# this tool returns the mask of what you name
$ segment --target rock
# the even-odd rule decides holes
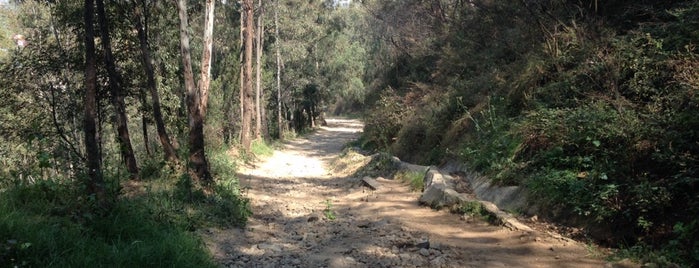
[[[444,265],[445,265],[446,262],[443,256],[438,256],[436,257],[430,261],[430,265],[433,267],[440,267]]]
[[[362,182],[368,187],[373,190],[377,190],[381,185],[380,183],[370,177],[367,176],[362,178]]]
[[[454,205],[466,199],[448,185],[450,176],[444,176],[437,170],[430,169],[426,174],[423,180],[425,190],[420,197],[419,202],[434,208],[439,208]]]
[[[420,243],[419,243],[414,246],[421,249],[429,249],[430,247],[430,243],[429,241],[425,241]]]
[[[495,204],[487,201],[479,201],[487,211],[496,217],[507,227],[514,230],[518,230],[523,231],[532,232],[535,231],[528,226],[522,223],[513,216],[505,212],[500,210]]]
[[[281,252],[282,250],[282,248],[278,245],[266,243],[262,243],[264,244],[259,244],[258,243],[257,248],[263,250],[268,250],[274,252]]]
[[[307,219],[307,222],[313,222],[319,220],[319,217],[315,215],[311,216]]]
[[[357,267],[358,265],[357,261],[353,258],[348,256],[349,257],[343,257],[333,258],[329,263],[328,267],[335,268],[353,267]]]
[[[605,267],[610,268],[637,268],[641,267],[640,265],[635,263],[631,260],[627,258],[626,258],[619,261],[612,263],[607,263],[605,266]]]
[[[421,248],[419,251],[420,255],[424,256],[426,257],[430,255],[430,254],[429,250],[425,248]]]

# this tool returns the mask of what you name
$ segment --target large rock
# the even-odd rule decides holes
[[[405,170],[415,172],[425,172],[431,168],[427,166],[425,166],[413,164],[406,162],[401,161],[398,157],[393,156],[390,161],[400,170]]]
[[[446,176],[435,169],[430,169],[426,174],[423,180],[424,187],[424,191],[419,200],[420,203],[435,208],[440,208],[457,204],[466,199],[453,189],[453,178],[450,176]]]
[[[477,199],[492,202],[499,208],[509,211],[522,211],[530,215],[534,215],[538,214],[535,206],[528,206],[526,190],[522,187],[514,186],[501,186],[492,184],[489,178],[487,178],[469,170],[464,164],[455,162],[450,162],[442,167],[442,170],[446,172],[461,172],[465,174],[466,179],[470,185]]]
[[[434,208],[451,207],[467,202],[477,201],[492,215],[496,217],[502,224],[509,228],[516,230],[529,231],[533,231],[531,228],[520,222],[513,216],[499,209],[497,205],[487,201],[475,200],[465,194],[458,193],[454,189],[454,178],[448,175],[445,175],[435,168],[430,168],[423,179],[424,187],[424,191],[419,200],[420,203]]]

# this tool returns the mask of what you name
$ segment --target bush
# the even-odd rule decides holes
[[[389,88],[384,91],[375,105],[375,108],[369,111],[365,116],[365,123],[362,148],[374,150],[387,150],[394,142],[397,134],[402,127],[402,123],[404,118],[405,110],[400,99],[393,89]]]
[[[200,241],[195,235],[160,217],[152,209],[158,205],[140,200],[121,200],[107,215],[100,215],[85,207],[85,201],[75,194],[75,188],[69,184],[53,183],[51,187],[39,185],[25,185],[8,189],[0,194],[0,242],[0,264],[18,267],[133,267],[156,266],[179,267],[216,267]]]
[[[410,171],[399,171],[399,172],[393,176],[396,178],[404,182],[409,184],[412,191],[423,191],[424,189],[424,175],[426,175],[422,172]]]

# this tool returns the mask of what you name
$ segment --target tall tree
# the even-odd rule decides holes
[[[241,143],[245,151],[249,151],[251,147],[251,134],[253,111],[252,65],[253,45],[254,32],[253,5],[253,0],[243,0],[244,24],[244,36],[245,44],[243,76],[243,88],[241,89],[243,92],[243,99],[241,104],[243,107],[243,115]]]
[[[189,138],[190,154],[189,159],[198,179],[206,185],[210,185],[213,179],[210,174],[208,164],[205,153],[205,148],[203,127],[206,115],[211,76],[212,47],[213,45],[213,30],[215,0],[206,0],[206,6],[205,23],[203,40],[204,44],[202,53],[201,72],[198,92],[189,92],[187,101],[189,113],[189,122],[190,126]]]
[[[165,126],[161,109],[160,99],[155,78],[155,69],[153,64],[148,39],[148,33],[147,28],[148,19],[142,14],[149,14],[143,11],[146,7],[145,1],[141,0],[134,3],[134,12],[136,24],[136,28],[139,40],[141,55],[141,60],[146,73],[147,82],[147,86],[151,96],[152,102],[153,116],[154,118],[159,139],[163,148],[165,160],[171,162],[178,162],[177,152],[171,142]]]
[[[84,7],[85,47],[85,79],[84,84],[85,88],[84,105],[84,118],[83,124],[87,161],[87,177],[85,182],[88,195],[93,195],[98,203],[102,205],[106,204],[106,192],[101,170],[101,157],[99,149],[99,138],[96,126],[97,120],[97,87],[96,64],[96,57],[94,37],[94,0],[85,0]]]
[[[261,104],[261,97],[262,93],[261,82],[261,61],[263,50],[264,26],[263,22],[264,8],[261,0],[258,0],[258,8],[259,14],[257,20],[256,43],[256,91],[255,97],[256,117],[256,124],[255,133],[256,139],[260,139],[262,135],[262,120],[263,122],[262,112],[263,108]]]
[[[180,22],[180,47],[183,66],[185,83],[187,108],[189,113],[189,158],[194,180],[201,184],[207,184],[212,181],[205,155],[204,146],[203,128],[204,114],[202,114],[202,100],[207,98],[208,94],[203,94],[195,85],[191,61],[191,56],[188,31],[189,25],[188,21],[186,0],[178,0],[177,4]],[[206,66],[202,66],[203,73],[205,72],[207,76],[202,78],[207,80],[200,85],[205,85],[208,91],[208,75],[210,71],[211,33],[208,33],[208,54],[204,48],[204,56],[202,60],[207,60]],[[206,19],[207,31],[212,31],[213,23],[213,0],[207,0]],[[207,37],[205,33],[205,43]]]
[[[103,0],[96,0],[97,8],[97,12],[101,35],[101,41],[104,52],[104,58],[109,79],[109,87],[111,95],[112,104],[115,111],[115,124],[117,128],[118,140],[121,155],[132,178],[137,180],[139,171],[131,142],[127,123],[127,119],[121,75],[117,72],[115,60],[112,51],[108,23],[105,12]]]
[[[276,69],[277,103],[277,123],[279,139],[283,139],[283,135],[284,127],[283,129],[282,106],[281,81],[281,68],[282,64],[281,59],[281,41],[279,33],[279,29],[278,25],[279,23],[278,14],[279,4],[279,0],[275,1],[274,17],[275,37],[276,63],[277,71]]]

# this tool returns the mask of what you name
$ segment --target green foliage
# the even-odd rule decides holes
[[[270,156],[274,153],[274,149],[263,140],[254,140],[251,146],[251,151],[254,155],[259,156]]]
[[[367,95],[375,109],[367,113],[364,142],[376,148],[387,149],[409,160],[412,154],[429,163],[439,163],[443,157],[457,157],[500,184],[525,186],[546,214],[588,227],[613,225],[616,229],[600,235],[612,243],[644,246],[666,260],[660,264],[676,263],[691,266],[696,262],[696,243],[685,238],[696,233],[695,215],[699,215],[699,199],[697,195],[699,147],[697,132],[699,128],[699,72],[696,28],[699,5],[696,1],[650,2],[617,1],[601,2],[597,5],[561,1],[518,2],[476,1],[470,6],[444,8],[450,20],[442,20],[419,1],[406,1],[399,3],[367,3],[368,7],[379,7],[382,22],[396,20],[420,13],[422,25],[406,24],[389,30],[400,34],[391,40],[395,47],[390,68],[369,85],[378,90]],[[418,26],[431,28],[431,34],[419,35]]]
[[[376,153],[367,164],[363,166],[353,174],[353,176],[360,177],[368,176],[373,177],[381,176],[388,177],[392,175],[397,171],[397,167],[392,160],[393,156],[387,153]]]
[[[335,211],[334,211],[332,202],[330,200],[326,200],[325,202],[324,200],[325,208],[323,211],[323,213],[326,219],[331,220],[331,221],[336,219],[337,216],[336,215]]]
[[[106,215],[95,214],[90,210],[72,185],[63,183],[46,181],[39,184],[17,186],[0,193],[0,240],[4,246],[0,248],[0,263],[21,267],[76,267],[128,266],[215,267],[208,254],[197,237],[156,213],[157,203],[141,199],[133,200],[122,200]]]
[[[364,129],[363,148],[368,149],[386,149],[393,143],[397,133],[402,127],[403,118],[405,111],[403,105],[394,91],[389,88],[384,91],[372,110],[367,113],[364,121],[365,125]]]
[[[481,202],[477,201],[464,201],[451,208],[451,212],[465,215],[477,217],[486,221],[491,222],[495,220],[494,216],[489,212],[485,208]]]
[[[422,172],[410,171],[398,171],[394,176],[394,178],[398,179],[404,182],[409,184],[411,190],[414,191],[423,191],[424,187],[424,173]]]
[[[517,184],[519,179],[514,171],[515,165],[513,160],[516,152],[519,148],[521,143],[520,138],[509,131],[512,124],[512,119],[508,118],[503,115],[502,101],[491,101],[489,100],[486,107],[475,115],[469,110],[465,108],[465,115],[459,120],[469,120],[473,122],[475,132],[471,138],[464,143],[459,156],[468,161],[474,168],[487,172],[496,182],[507,185]]]
[[[212,171],[217,180],[212,192],[208,194],[193,186],[188,175],[158,161],[145,165],[150,175],[140,182],[126,183],[121,190],[121,197],[108,212],[94,206],[89,199],[83,196],[84,190],[74,182],[63,180],[18,181],[13,185],[0,191],[0,242],[0,263],[7,263],[21,267],[94,267],[106,266],[129,267],[152,266],[185,267],[215,267],[210,255],[199,238],[192,231],[205,226],[216,225],[229,227],[244,225],[250,213],[249,201],[242,197],[235,173],[235,163],[226,155],[225,149],[209,153]],[[111,186],[110,195],[116,196],[116,186]],[[110,178],[111,183],[117,179]]]

